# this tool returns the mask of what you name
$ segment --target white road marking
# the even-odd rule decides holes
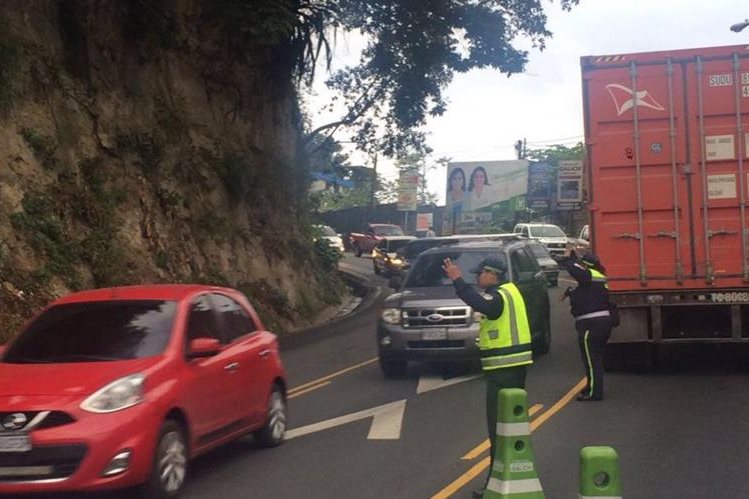
[[[417,394],[419,394],[449,386],[481,377],[481,375],[471,375],[473,376],[468,376],[446,379],[436,376],[421,376],[417,388]]]
[[[369,433],[367,438],[374,440],[396,440],[400,438],[403,419],[406,405],[406,401],[402,400],[383,409],[375,414],[371,425]]]
[[[376,407],[290,430],[284,435],[287,440],[332,428],[356,421],[372,417],[373,419],[367,439],[388,440],[395,440],[400,438],[402,423],[407,400],[403,399]]]

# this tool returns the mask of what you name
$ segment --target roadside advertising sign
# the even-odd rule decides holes
[[[398,184],[398,192],[397,211],[416,211],[418,198],[418,188],[420,176],[416,170],[405,170],[400,172]]]
[[[467,232],[479,230],[485,225],[498,221],[512,219],[519,206],[525,207],[525,199],[528,187],[529,162],[525,160],[512,160],[508,161],[489,161],[449,162],[447,170],[446,202],[448,226],[451,233]]]
[[[527,203],[530,208],[543,209],[549,206],[551,195],[551,180],[549,174],[552,168],[548,163],[532,162],[529,164],[528,179]]]
[[[429,229],[429,227],[433,227],[433,213],[418,213],[416,221],[416,231],[425,231]]]
[[[561,160],[558,165],[558,184],[557,201],[560,205],[565,204],[582,202],[583,161],[578,160]]]

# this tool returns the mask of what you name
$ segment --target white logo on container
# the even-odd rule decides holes
[[[628,110],[633,108],[635,105],[661,111],[666,109],[652,97],[647,90],[637,91],[636,93],[631,89],[619,84],[609,84],[605,86],[614,101],[619,117]]]

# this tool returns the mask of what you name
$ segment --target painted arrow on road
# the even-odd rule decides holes
[[[447,379],[437,376],[421,376],[417,388],[417,394],[419,394],[468,381],[481,377],[481,375],[471,375],[469,376],[465,376]]]
[[[406,403],[404,399],[372,408],[287,431],[285,436],[287,440],[361,420],[372,417],[373,419],[367,439],[375,440],[396,440],[400,438],[402,424]]]

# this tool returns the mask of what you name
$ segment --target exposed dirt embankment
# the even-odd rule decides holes
[[[76,289],[149,282],[207,282],[238,287],[250,296],[266,319],[280,329],[302,325],[339,298],[341,286],[315,252],[305,231],[305,166],[298,150],[300,120],[292,84],[272,47],[237,42],[227,31],[220,15],[199,1],[11,0],[0,3],[0,323],[0,343],[46,301]]]

